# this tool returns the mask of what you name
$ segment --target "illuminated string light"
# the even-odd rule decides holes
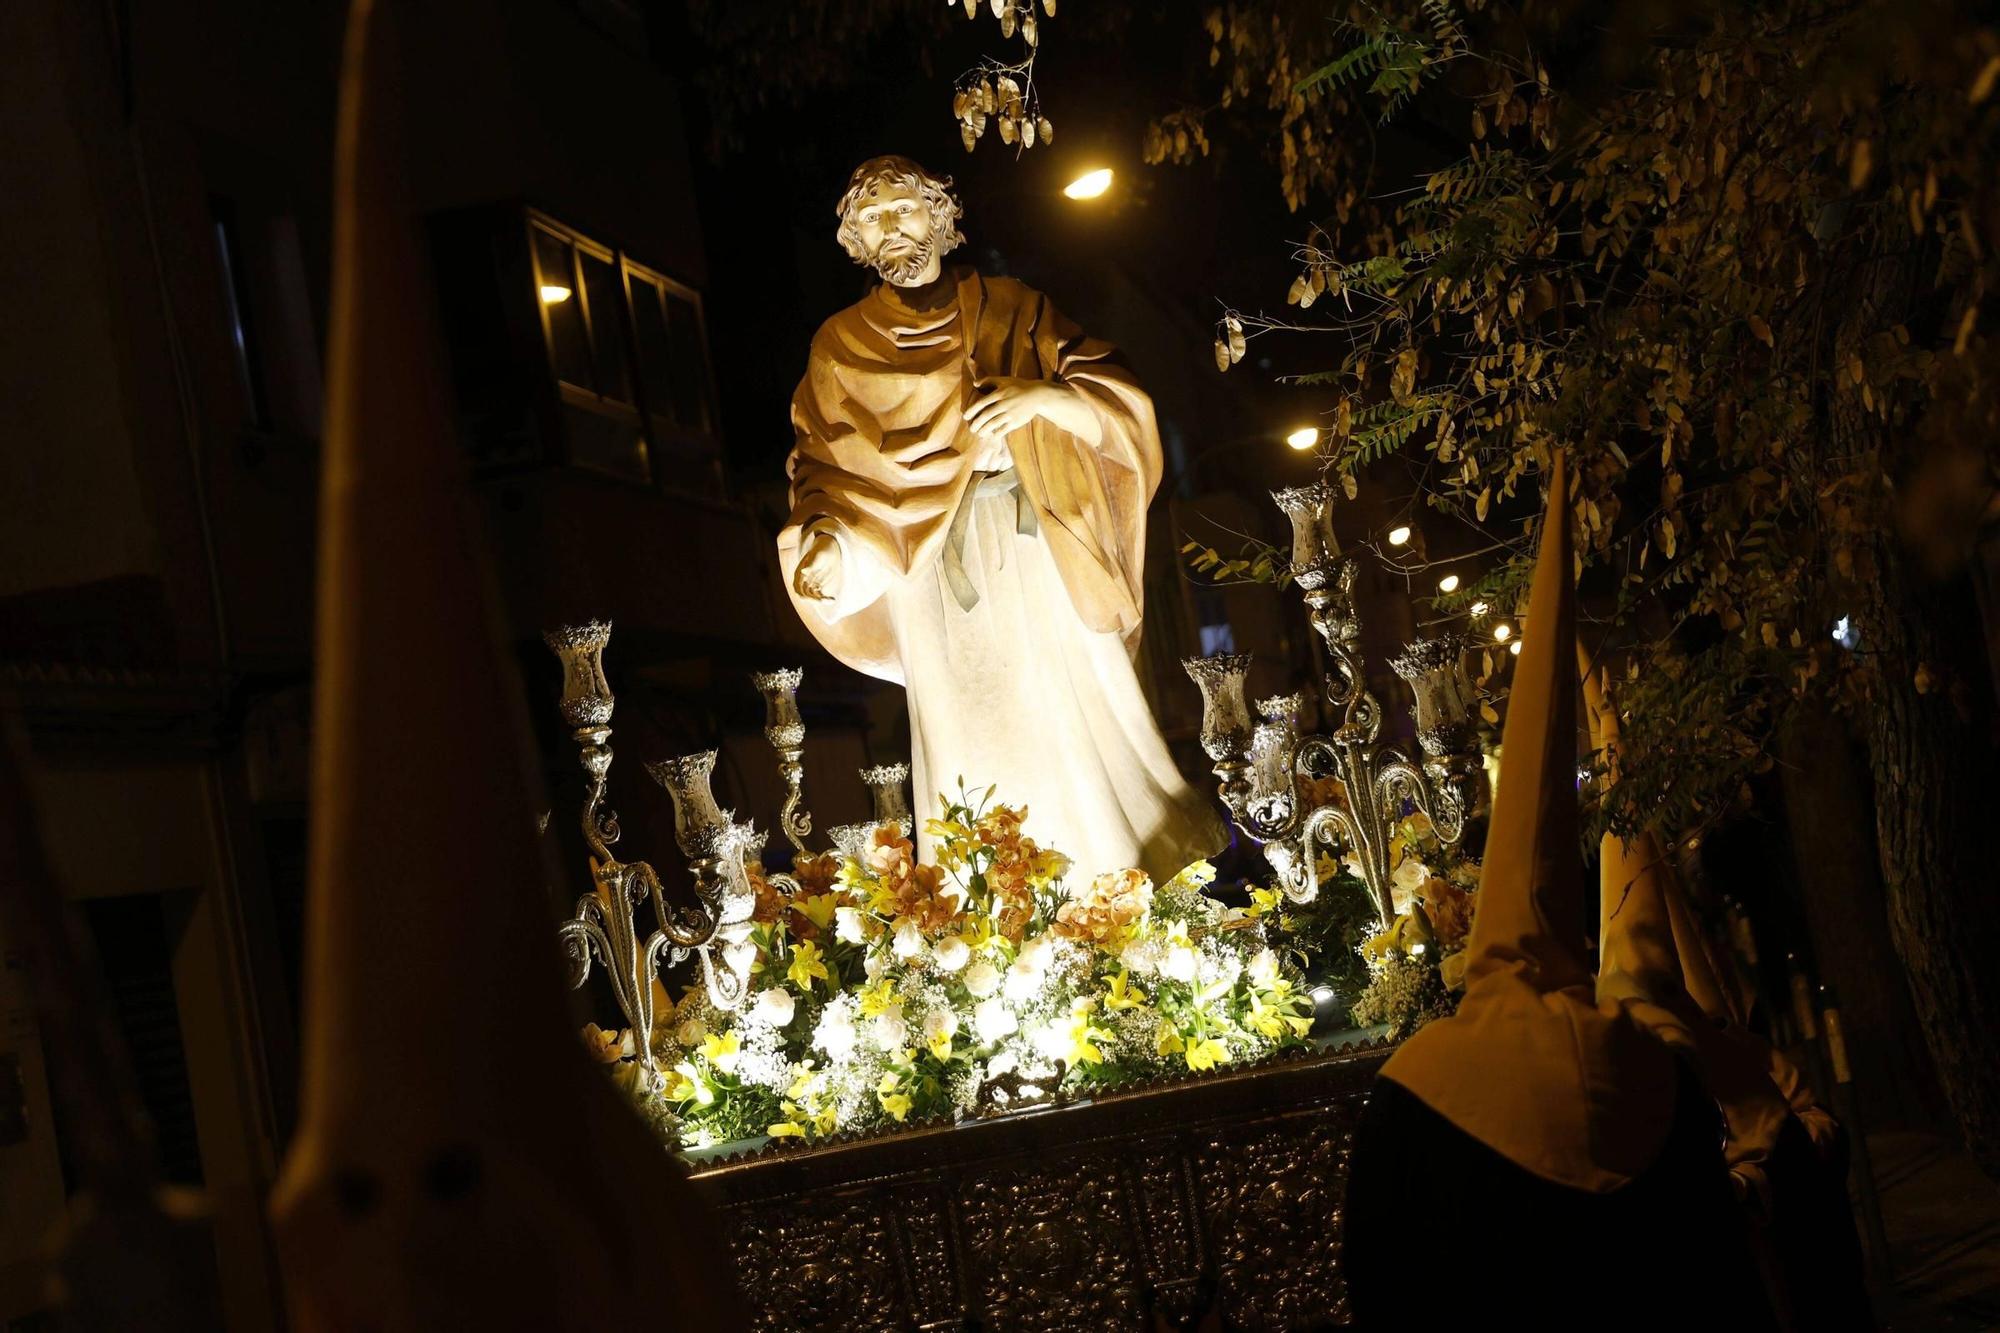
[[[1512,627],[1505,622],[1494,625],[1493,636],[1496,641],[1504,642],[1508,640],[1512,633]]]
[[[1469,609],[1469,613],[1473,616],[1483,616],[1488,612],[1489,608],[1488,602],[1480,601],[1472,604]]]
[[[570,299],[573,291],[569,287],[556,284],[544,284],[539,287],[540,298],[543,303],[551,305],[561,303]]]
[[[1406,544],[1410,541],[1412,534],[1411,528],[1407,526],[1398,526],[1390,531],[1387,535],[1387,542],[1393,546],[1401,546]]]
[[[1319,440],[1319,430],[1311,426],[1305,426],[1292,431],[1286,438],[1286,442],[1292,449],[1300,451],[1310,450],[1316,446]]]
[[[1508,645],[1508,650],[1510,654],[1517,656],[1520,654],[1522,645],[1520,641],[1517,640],[1512,642]]]
[[[1437,586],[1440,593],[1449,594],[1457,590],[1460,585],[1460,577],[1455,574],[1448,574],[1440,579]]]

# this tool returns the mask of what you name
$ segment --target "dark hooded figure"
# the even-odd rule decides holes
[[[1612,1321],[1629,1328],[1773,1328],[1723,1154],[1724,1124],[1695,1067],[1672,1051],[1623,999],[1602,999],[1584,960],[1584,896],[1576,784],[1576,690],[1570,511],[1563,457],[1557,454],[1503,743],[1503,757],[1468,956],[1466,996],[1457,1013],[1419,1030],[1385,1065],[1358,1129],[1348,1183],[1344,1264],[1357,1323],[1366,1329],[1463,1326],[1475,1312],[1519,1328],[1571,1329]]]

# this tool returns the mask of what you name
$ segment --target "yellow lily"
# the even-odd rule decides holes
[[[726,1073],[733,1072],[740,1050],[740,1036],[733,1030],[724,1035],[711,1034],[704,1038],[701,1051],[712,1067]]]
[[[792,906],[823,932],[831,930],[839,895],[830,892],[795,899]]]
[[[1186,1049],[1184,1056],[1188,1069],[1195,1071],[1210,1070],[1228,1059],[1226,1047],[1216,1039],[1208,1037],[1198,1037]]]
[[[828,980],[829,974],[820,950],[812,941],[804,941],[797,945],[787,972],[788,979],[802,992],[810,994],[813,979]]]
[[[1162,1022],[1156,1032],[1156,1054],[1163,1057],[1184,1051],[1185,1045],[1180,1033],[1170,1023]]]
[[[900,999],[892,977],[884,976],[863,987],[858,995],[862,1017],[873,1017],[888,1009]]]
[[[878,1093],[878,1099],[884,1111],[899,1123],[904,1121],[912,1107],[912,1100],[908,1095],[901,1093]]]
[[[1129,970],[1122,966],[1118,973],[1108,980],[1106,993],[1103,999],[1106,1010],[1121,1011],[1136,1007],[1144,1002],[1143,995],[1132,992],[1129,988]]]
[[[1254,919],[1279,911],[1283,900],[1282,891],[1276,888],[1261,888],[1254,886],[1250,887],[1251,906],[1245,910],[1245,915]]]
[[[927,1048],[934,1058],[944,1064],[950,1060],[953,1046],[953,1034],[946,1032],[939,1032],[927,1042]]]

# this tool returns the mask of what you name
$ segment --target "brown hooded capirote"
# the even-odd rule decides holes
[[[492,601],[449,411],[425,272],[398,151],[401,5],[355,0],[350,12],[338,125],[335,239],[319,545],[313,769],[301,1116],[273,1201],[293,1327],[308,1332],[516,1328],[598,1330],[639,1324],[700,1330],[742,1328],[715,1222],[670,1158],[585,1057],[567,1022],[552,921],[546,906],[518,689],[497,648]]]

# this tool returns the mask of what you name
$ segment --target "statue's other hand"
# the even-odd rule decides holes
[[[831,601],[838,596],[841,576],[839,544],[830,533],[822,531],[812,534],[794,574],[794,587],[799,596],[814,601]]]

